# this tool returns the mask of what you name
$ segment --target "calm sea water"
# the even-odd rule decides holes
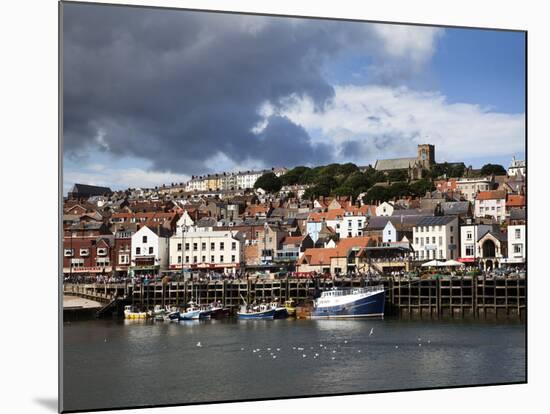
[[[262,398],[464,385],[518,382],[526,379],[525,325],[518,323],[502,323],[383,320],[287,320],[269,321],[193,321],[180,323],[100,320],[64,323],[64,410],[200,402]]]

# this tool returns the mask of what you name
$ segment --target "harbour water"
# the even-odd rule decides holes
[[[475,321],[401,320],[387,318],[383,320],[314,320],[236,321],[193,321],[176,323],[144,321],[96,320],[64,323],[63,373],[64,377],[64,410],[190,403],[378,391],[466,385],[522,382],[526,380],[525,324],[519,322],[501,323]]]

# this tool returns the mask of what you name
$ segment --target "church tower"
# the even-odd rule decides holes
[[[435,164],[435,146],[431,144],[419,144],[418,147],[418,156],[417,154],[418,163],[424,168],[430,170],[431,166]]]

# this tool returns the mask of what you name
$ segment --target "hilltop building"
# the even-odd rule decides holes
[[[413,180],[422,178],[422,170],[430,170],[435,163],[435,146],[431,144],[419,144],[417,150],[417,156],[410,158],[401,158],[377,160],[374,167],[378,171],[388,173],[394,171],[407,171],[409,178]]]

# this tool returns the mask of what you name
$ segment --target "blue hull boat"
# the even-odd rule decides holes
[[[168,320],[173,321],[179,321],[181,315],[179,311],[174,311],[176,312],[172,312],[167,315]]]
[[[362,288],[364,289],[335,290],[323,292],[320,298],[315,301],[315,305],[311,312],[311,318],[350,318],[373,317],[383,317],[384,313],[385,297],[385,290],[382,288]]]
[[[268,309],[266,310],[254,312],[238,312],[236,316],[240,319],[246,320],[259,319],[275,319],[276,309]]]

